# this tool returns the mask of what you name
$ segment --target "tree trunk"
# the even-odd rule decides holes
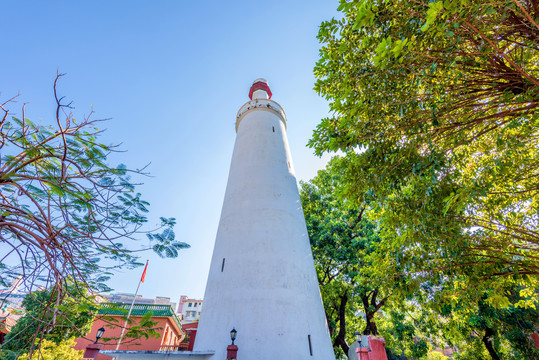
[[[379,335],[378,332],[377,327],[373,319],[375,314],[378,309],[374,310],[376,311],[371,311],[370,308],[369,302],[369,298],[368,294],[365,294],[361,296],[361,298],[365,313],[366,326],[363,332],[363,335]],[[373,300],[375,301],[376,292],[373,292]]]
[[[492,340],[495,334],[492,328],[487,327],[485,330],[485,334],[482,339],[482,340],[490,355],[493,360],[500,360],[500,358],[494,349]]]
[[[366,317],[365,319],[367,324],[365,330],[363,331],[363,335],[379,335],[375,321],[373,320],[375,312],[369,312],[371,311],[367,312],[366,313]]]
[[[348,354],[349,346],[346,342],[345,336],[346,334],[346,323],[345,314],[346,306],[348,299],[347,291],[340,297],[341,301],[339,307],[339,332],[334,342],[334,346],[337,345],[341,347],[345,354]]]

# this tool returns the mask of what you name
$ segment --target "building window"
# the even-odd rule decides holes
[[[163,340],[163,344],[167,345],[168,343],[169,333],[169,329],[168,325],[167,325],[164,332]]]
[[[188,307],[192,307],[192,303],[190,303],[189,302]]]
[[[194,307],[197,307],[197,303],[194,303]]]

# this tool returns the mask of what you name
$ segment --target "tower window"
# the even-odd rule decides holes
[[[275,129],[273,125],[272,128],[273,132],[275,132]]]
[[[223,272],[225,264],[225,258],[223,258],[221,272]]]
[[[313,356],[312,345],[311,340],[311,336],[309,333],[308,337],[308,341],[309,345],[310,356]]]

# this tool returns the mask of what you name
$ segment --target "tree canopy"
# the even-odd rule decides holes
[[[318,153],[344,151],[348,160],[341,182],[344,194],[351,202],[370,203],[383,227],[379,262],[403,274],[414,274],[417,279],[429,277],[441,282],[448,277],[461,276],[457,291],[475,292],[476,299],[488,292],[487,302],[498,307],[508,306],[510,299],[502,290],[515,284],[527,287],[528,295],[518,301],[520,306],[533,306],[533,290],[538,286],[539,264],[539,234],[537,230],[539,202],[539,115],[535,112],[539,101],[538,53],[539,5],[533,0],[471,1],[354,0],[341,2],[342,18],[323,22],[318,35],[322,47],[315,71],[317,79],[315,89],[330,102],[332,116],[322,120],[309,143]]]
[[[315,178],[301,184],[300,194],[310,240],[329,327],[334,346],[341,348],[344,354],[348,353],[350,344],[355,341],[354,332],[359,331],[366,335],[379,335],[375,317],[379,311],[388,301],[391,289],[380,287],[381,283],[376,277],[371,276],[369,257],[375,250],[379,241],[377,225],[368,218],[365,204],[359,209],[356,204],[339,197],[338,191],[343,160],[335,156],[324,170],[320,170]],[[364,322],[358,320],[358,313],[364,314]]]
[[[12,116],[14,99],[9,99],[0,104],[0,273],[0,285],[6,286],[13,277],[22,276],[26,288],[31,289],[38,285],[48,288],[58,285],[58,289],[63,289],[62,283],[68,278],[85,283],[95,290],[106,288],[105,281],[113,268],[140,265],[133,250],[142,250],[133,243],[140,236],[142,227],[148,220],[148,202],[144,201],[131,177],[135,175],[144,175],[143,170],[130,170],[125,165],[111,166],[107,161],[110,154],[118,150],[117,146],[103,144],[99,139],[101,132],[97,127],[102,121],[93,119],[91,114],[77,120],[72,112],[72,107],[58,93],[57,83],[62,75],[58,73],[54,85],[54,98],[56,102],[56,111],[51,121],[55,126],[39,125],[26,118],[24,104],[20,116]],[[161,218],[160,233],[147,233],[150,241],[145,247],[153,250],[163,257],[176,257],[179,249],[187,248],[187,244],[176,240],[172,229],[176,219]]]
[[[499,303],[489,304],[489,292],[485,291],[478,297],[474,291],[470,294],[462,290],[463,276],[450,276],[444,271],[438,276],[421,277],[414,274],[403,274],[401,269],[409,266],[406,254],[397,254],[389,267],[387,262],[378,263],[377,259],[383,258],[386,248],[379,234],[385,224],[366,203],[358,210],[357,204],[342,196],[341,173],[348,168],[348,158],[334,157],[325,169],[319,171],[316,177],[301,184],[300,194],[330,333],[337,359],[349,354],[356,330],[365,334],[382,335],[386,341],[389,359],[396,360],[404,358],[395,354],[403,354],[416,360],[435,356],[435,349],[453,349],[455,359],[485,358],[500,359],[536,359],[538,354],[530,336],[534,331],[534,324],[539,316],[536,297],[524,287],[515,285],[497,290],[508,296],[509,305],[498,308]]]
[[[141,231],[148,221],[149,205],[136,190],[136,184],[131,177],[147,175],[143,170],[132,170],[122,164],[115,166],[109,165],[109,156],[118,150],[118,146],[105,144],[100,141],[101,130],[96,127],[104,120],[93,119],[93,112],[79,119],[75,118],[71,105],[58,95],[58,82],[62,75],[58,73],[53,86],[56,111],[49,125],[37,124],[26,118],[24,104],[20,116],[13,116],[15,98],[5,100],[0,105],[0,285],[5,287],[15,278],[22,278],[21,288],[29,292],[41,287],[45,290],[30,293],[23,304],[27,312],[7,338],[3,349],[18,351],[18,356],[25,349],[32,358],[36,340],[43,351],[44,339],[59,344],[72,336],[84,336],[94,319],[92,294],[109,289],[106,282],[115,269],[139,266],[138,257],[139,251],[152,250],[162,257],[176,257],[179,250],[190,246],[176,239],[173,229],[176,219],[160,217],[161,223],[149,231]],[[141,328],[134,328],[129,336],[153,336],[156,332],[143,333],[154,324],[149,318]],[[139,237],[147,237],[147,243],[136,245]]]
[[[25,314],[5,337],[5,342],[0,347],[4,352],[0,354],[10,359],[26,353],[31,356],[36,348],[43,350],[52,344],[60,346],[62,342],[67,341],[71,338],[85,337],[90,330],[97,312],[96,296],[92,295],[85,284],[68,280],[61,285],[57,285],[49,289],[37,290],[26,295],[22,304],[25,310]],[[58,299],[59,305],[54,306]],[[59,286],[64,287],[59,290]]]
[[[73,348],[75,345],[75,338],[64,340],[59,344],[44,339],[40,350],[32,355],[26,353],[19,357],[18,360],[80,360],[83,355],[83,350],[76,350]]]

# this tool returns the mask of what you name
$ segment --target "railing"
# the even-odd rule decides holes
[[[286,115],[284,111],[280,105],[276,102],[272,100],[268,99],[257,99],[246,102],[240,109],[237,114],[236,127],[236,132],[243,115],[250,110],[257,108],[268,109],[272,110],[278,114],[283,122],[286,129]]]
[[[159,351],[187,351],[188,347],[188,345],[186,344],[182,344],[178,345],[164,345],[160,346]]]
[[[155,313],[160,311],[171,312],[171,305],[155,304],[136,304],[136,302],[133,306],[133,314],[136,310],[146,312],[151,311]],[[127,303],[106,303],[101,305],[101,309],[109,309],[114,311],[117,310],[126,310],[128,311],[131,305]]]

